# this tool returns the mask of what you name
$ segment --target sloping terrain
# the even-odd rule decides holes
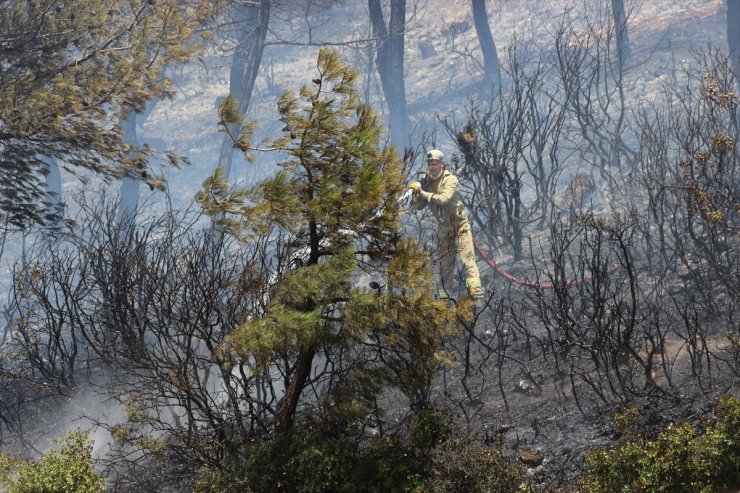
[[[455,357],[433,384],[431,402],[454,413],[461,428],[525,464],[538,490],[567,489],[583,469],[583,458],[593,447],[610,445],[620,437],[611,420],[612,413],[638,405],[646,431],[653,432],[671,421],[702,416],[716,393],[737,391],[737,348],[727,334],[736,331],[737,302],[730,287],[703,271],[717,258],[728,259],[730,283],[737,282],[737,241],[724,231],[717,233],[717,257],[690,255],[675,264],[658,265],[667,253],[645,239],[650,230],[619,223],[629,235],[629,256],[618,249],[625,236],[612,235],[611,212],[627,212],[625,196],[611,197],[598,170],[577,156],[569,158],[553,200],[564,209],[571,177],[590,173],[595,221],[584,220],[579,230],[563,216],[562,229],[552,230],[556,220],[527,228],[525,255],[517,260],[506,240],[484,231],[475,232],[482,250],[499,269],[519,279],[551,284],[546,288],[519,285],[500,274],[482,256],[477,260],[490,295],[473,322],[461,322],[461,337],[449,343]],[[469,2],[426,0],[409,13],[406,41],[406,91],[414,130],[412,144],[439,147],[451,157],[460,151],[439,121],[452,115],[465,122],[465,108],[476,104],[483,72]],[[663,104],[666,94],[687,84],[686,71],[696,67],[695,51],[712,47],[726,48],[723,0],[633,2],[628,24],[632,55],[623,80],[628,111]],[[193,164],[181,170],[163,169],[174,208],[187,205],[216,164],[222,134],[217,132],[217,101],[228,92],[228,56],[214,52],[201,63],[173,69],[178,92],[173,101],[160,102],[141,129],[142,141],[186,155]],[[490,23],[505,73],[515,45],[529,68],[553,57],[553,34],[559,26],[572,26],[575,32],[590,33],[584,21],[604,19],[610,2],[548,2],[503,0],[488,3]],[[319,47],[287,43],[268,46],[248,117],[259,122],[259,136],[276,136],[280,130],[275,108],[281,94],[310,81]],[[327,9],[313,33],[316,40],[339,42],[368,36],[367,12],[363,2],[345,1]],[[370,64],[369,48],[359,45],[339,46],[342,55],[356,65],[371,101],[385,114],[377,75]],[[234,180],[248,184],[272,172],[275,156],[265,152],[254,164],[236,160]],[[298,43],[306,40],[299,21],[287,22],[284,11],[277,19],[275,36]],[[433,248],[428,217],[409,213],[404,228]],[[553,264],[559,240],[585,245],[560,265]],[[153,211],[162,209],[163,197],[157,191],[143,198]],[[80,184],[69,178],[65,190],[73,194]],[[411,175],[424,167],[418,158],[409,171]],[[21,250],[14,247],[6,250],[4,262]],[[96,404],[84,403],[84,412],[94,414]],[[588,243],[595,236],[604,233],[603,244]],[[607,253],[592,263],[602,245]],[[644,207],[645,201],[640,195],[633,203]],[[562,266],[565,279],[556,278]],[[396,409],[400,417],[408,410]]]

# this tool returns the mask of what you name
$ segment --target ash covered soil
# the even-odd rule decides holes
[[[478,314],[475,322],[463,323],[462,337],[449,343],[455,355],[453,364],[445,368],[434,384],[431,401],[454,414],[460,429],[522,464],[526,468],[528,482],[538,491],[571,491],[586,468],[584,459],[592,449],[613,447],[623,438],[614,419],[614,413],[624,413],[632,406],[640,411],[636,424],[647,439],[653,439],[668,424],[688,421],[698,425],[712,411],[711,402],[720,393],[738,394],[738,378],[730,368],[719,368],[697,361],[686,339],[674,335],[665,341],[664,361],[671,362],[668,366],[651,371],[651,378],[646,378],[645,369],[629,356],[617,356],[612,368],[597,368],[577,361],[592,355],[579,353],[565,344],[550,348],[546,329],[532,317],[526,333],[509,322],[502,312],[503,301],[493,295],[491,305]],[[723,361],[731,365],[737,356],[725,333],[718,331],[708,336],[704,349],[720,367]]]

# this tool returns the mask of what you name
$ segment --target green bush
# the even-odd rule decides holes
[[[215,470],[206,468],[202,468],[198,473],[193,489],[193,493],[252,493],[247,481],[243,474]]]
[[[466,437],[454,437],[442,444],[436,451],[430,476],[426,483],[425,491],[432,493],[452,492],[469,493],[504,493],[525,492],[529,491],[524,481],[525,477],[523,467],[514,460],[504,457],[500,451],[490,448],[475,440],[471,440]]]
[[[105,482],[102,476],[94,472],[92,457],[92,446],[87,432],[77,431],[71,432],[54,443],[60,446],[59,450],[53,450],[44,455],[40,460],[31,462],[22,460],[5,455],[0,455],[0,484],[7,488],[7,493],[96,493],[105,491]]]
[[[521,466],[473,439],[454,437],[450,416],[440,410],[428,409],[410,419],[407,427],[397,433],[364,441],[360,440],[348,433],[314,421],[304,422],[289,434],[272,436],[268,442],[252,444],[245,452],[245,463],[227,472],[202,471],[195,491],[212,493],[273,492],[321,493],[325,492],[370,493],[406,492],[421,493],[452,492],[515,492],[522,483],[524,475]]]
[[[275,436],[268,442],[254,445],[247,454],[246,468],[246,483],[251,491],[256,493],[269,492],[295,492],[299,493],[328,492],[367,492],[414,491],[413,487],[418,483],[416,478],[427,468],[426,463],[401,434],[372,439],[364,443],[351,436],[312,424],[308,426],[301,426],[290,435]],[[222,492],[238,491],[226,489]]]
[[[411,443],[414,448],[421,451],[434,449],[438,444],[445,442],[450,436],[452,432],[452,419],[450,415],[440,410],[433,408],[429,408],[424,410],[412,418],[409,428],[409,434],[411,439]]]
[[[320,493],[334,491],[353,491],[352,477],[360,455],[357,446],[347,439],[342,437],[337,437],[315,442],[309,441],[302,443],[300,448],[294,449],[294,454],[288,461],[285,468],[285,476],[288,485],[292,485],[292,490],[301,493]]]
[[[668,425],[654,441],[641,440],[634,430],[628,431],[628,440],[616,448],[595,450],[588,457],[589,476],[582,482],[581,491],[592,493],[640,492],[707,493],[719,491],[724,487],[740,487],[740,400],[731,396],[721,396],[718,402],[714,418],[706,422],[704,433],[690,424]],[[620,423],[625,429],[623,414]]]

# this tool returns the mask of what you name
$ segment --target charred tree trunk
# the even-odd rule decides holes
[[[627,18],[623,0],[611,0],[612,10],[615,25],[617,52],[619,67],[620,71],[624,69],[624,65],[630,57],[630,47],[627,23]]]
[[[260,0],[259,3],[252,3],[245,5],[234,1],[233,10],[234,23],[239,31],[238,41],[230,71],[230,95],[239,101],[238,112],[243,115],[248,111],[256,79],[261,63],[270,14],[270,0]],[[231,167],[234,148],[234,140],[227,134],[223,139],[220,151],[218,166],[224,170],[226,178],[230,176]],[[240,133],[240,124],[231,124],[228,128],[229,133],[235,137]]]
[[[116,214],[116,223],[119,228],[126,221],[133,221],[138,212],[138,201],[140,189],[140,180],[130,177],[123,177],[119,194],[119,202]],[[141,113],[130,112],[126,119],[120,121],[122,132],[122,136],[124,143],[137,147],[139,146],[139,137],[137,133],[137,126],[143,125],[146,120],[160,101],[160,97],[154,97],[147,104]]]
[[[56,157],[43,156],[42,158],[47,164],[48,168],[48,172],[46,176],[46,199],[48,203],[46,215],[47,227],[53,230],[61,228],[64,212],[64,208],[62,190],[61,175]]]
[[[368,0],[370,19],[374,34],[377,39],[377,66],[385,99],[389,113],[389,126],[391,142],[400,147],[404,145],[410,125],[408,115],[405,92],[404,71],[404,49],[406,0],[390,0],[390,20],[387,28],[380,0]]]
[[[486,9],[485,0],[472,0],[472,9],[475,28],[483,55],[486,82],[491,85],[492,92],[496,90],[500,87],[500,66],[495,43],[490,28],[488,15]]]
[[[312,346],[302,349],[298,356],[290,382],[286,389],[285,395],[280,407],[278,417],[278,430],[287,431],[292,428],[295,420],[295,414],[304,388],[311,374],[313,360],[316,353],[316,348]]]
[[[138,179],[131,177],[124,177],[121,186],[119,194],[119,202],[116,214],[116,224],[119,228],[133,221],[137,213],[140,184]],[[131,111],[126,118],[120,122],[122,130],[123,141],[127,144],[134,146],[138,146],[137,132],[136,129],[138,114]]]

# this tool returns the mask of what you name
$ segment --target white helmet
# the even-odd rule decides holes
[[[441,150],[436,149],[432,149],[426,153],[426,159],[427,161],[436,160],[444,162],[444,155]]]

